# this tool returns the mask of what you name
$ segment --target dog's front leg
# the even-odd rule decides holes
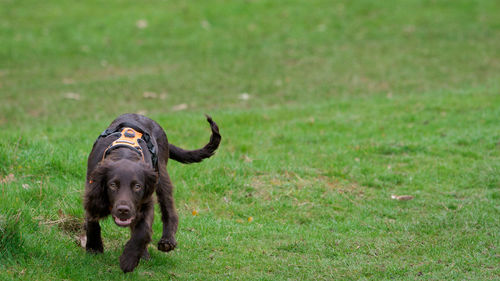
[[[141,257],[147,253],[147,246],[151,240],[152,233],[152,229],[153,217],[154,213],[153,202],[143,205],[142,210],[143,208],[144,212],[140,219],[132,226],[132,233],[131,238],[126,244],[123,252],[120,258],[120,267],[125,273],[133,271],[138,264]]]
[[[86,235],[87,239],[85,247],[87,252],[94,253],[102,253],[103,251],[103,245],[101,235],[101,230],[100,225],[98,220],[94,220],[86,219],[85,227],[86,229]]]

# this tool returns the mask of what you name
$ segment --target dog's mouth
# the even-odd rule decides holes
[[[118,226],[123,227],[129,226],[132,222],[134,218],[135,217],[131,217],[127,219],[123,219],[113,216],[115,222]]]

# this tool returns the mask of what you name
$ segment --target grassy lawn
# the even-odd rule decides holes
[[[500,280],[500,1],[435,0],[379,1],[220,0],[216,1],[28,1],[0,0],[0,247],[0,280],[151,280],[357,280],[361,279],[430,280]],[[177,250],[166,255],[154,247],[162,232],[157,207],[150,261],[142,261],[133,273],[123,275],[117,260],[130,233],[108,220],[103,221],[104,255],[89,255],[78,245],[79,223],[83,221],[82,198],[88,154],[96,137],[117,115],[136,111],[154,119],[165,128],[170,142],[185,148],[199,148],[209,140],[209,130],[202,113],[209,113],[219,125],[223,139],[218,154],[200,164],[184,165],[172,161],[168,164],[180,219]],[[412,195],[409,201],[391,199],[391,195]]]

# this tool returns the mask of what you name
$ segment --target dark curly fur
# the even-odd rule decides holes
[[[148,150],[143,148],[145,163],[135,151],[125,147],[120,147],[111,151],[103,161],[103,154],[105,150],[117,137],[112,135],[97,139],[88,158],[87,177],[84,199],[84,206],[86,213],[86,220],[85,224],[87,237],[86,250],[93,253],[103,253],[103,247],[99,220],[111,214],[116,224],[123,227],[131,227],[131,238],[126,244],[120,259],[120,267],[125,272],[133,271],[139,262],[140,258],[150,258],[146,247],[151,240],[154,209],[153,193],[156,192],[162,216],[163,228],[163,233],[158,245],[158,250],[166,252],[173,250],[176,246],[175,234],[178,226],[178,218],[175,208],[172,193],[173,187],[166,169],[169,157],[182,163],[192,163],[199,162],[213,155],[221,140],[217,124],[207,115],[207,120],[210,124],[212,133],[209,143],[199,150],[185,150],[168,143],[167,137],[161,126],[154,121],[141,115],[133,114],[124,114],[113,121],[108,128],[115,128],[124,123],[133,125],[151,136],[151,140],[158,152],[158,165],[155,169]]]

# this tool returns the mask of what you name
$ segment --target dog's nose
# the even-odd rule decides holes
[[[122,205],[118,207],[117,210],[119,214],[119,215],[128,216],[130,213],[130,207],[129,207],[126,205]]]

